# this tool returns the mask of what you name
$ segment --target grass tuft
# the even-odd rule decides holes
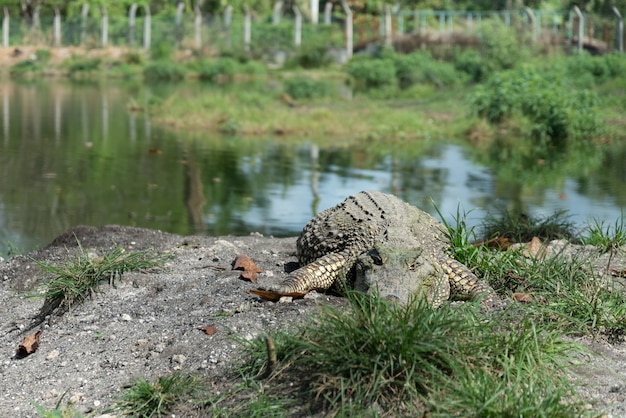
[[[86,299],[99,291],[100,284],[107,282],[113,286],[123,273],[129,271],[137,271],[161,267],[171,256],[167,254],[163,255],[156,254],[151,250],[146,250],[127,253],[122,247],[118,247],[103,256],[96,258],[92,258],[79,246],[79,251],[76,258],[58,266],[53,265],[46,262],[37,262],[38,267],[51,276],[42,285],[43,292],[30,296],[45,299],[39,318],[41,319],[57,310],[66,311],[76,304],[82,303]]]
[[[405,306],[384,300],[375,295],[350,293],[347,297],[350,309],[325,307],[302,331],[295,333],[283,332],[274,336],[278,361],[278,365],[268,378],[248,386],[248,402],[241,395],[231,409],[224,407],[219,412],[226,416],[236,408],[238,415],[254,414],[256,394],[272,401],[276,407],[274,416],[294,414],[294,404],[305,414],[325,413],[335,416],[379,416],[391,413],[395,416],[507,416],[576,416],[576,404],[569,402],[571,391],[561,370],[569,356],[580,347],[559,341],[559,334],[528,320],[519,321],[519,313],[505,312],[486,321],[472,304],[446,305],[436,310],[430,309],[422,299]],[[266,366],[263,337],[243,345],[248,359],[241,372],[247,379],[260,378]]]
[[[589,228],[587,235],[582,240],[584,244],[597,246],[604,252],[615,251],[622,246],[626,245],[626,226],[624,222],[624,215],[623,211],[620,217],[612,226],[602,222],[595,220]]]
[[[577,241],[573,222],[569,220],[566,211],[558,211],[549,216],[541,217],[535,217],[522,213],[515,213],[508,211],[501,211],[496,217],[491,213],[483,223],[482,232],[484,239],[488,239],[497,236],[510,239],[515,242],[527,242],[531,240],[535,237],[539,238],[543,241],[558,239],[563,239],[573,242]]]
[[[143,379],[139,380],[127,388],[121,399],[115,404],[115,409],[124,415],[147,418],[169,414],[173,408],[177,407],[181,404],[201,395],[206,392],[205,386],[198,377],[190,375],[185,375],[181,373],[175,373],[169,376],[161,377],[152,382]]]

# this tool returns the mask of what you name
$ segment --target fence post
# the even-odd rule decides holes
[[[84,3],[81,10],[81,28],[80,45],[84,45],[86,38],[86,32],[87,22],[86,22],[89,10],[89,5],[88,3]]]
[[[3,18],[2,27],[3,47],[8,49],[9,45],[9,27],[10,19],[8,9],[7,7],[3,7]]]
[[[243,6],[244,12],[244,47],[245,51],[249,51],[250,49],[251,37],[251,15],[249,7],[246,5]]]
[[[281,1],[277,1],[279,2],[276,2],[273,8],[273,16],[272,23],[273,25],[277,25],[280,23],[280,19],[282,10],[283,2]]]
[[[310,0],[311,16],[312,23],[313,25],[317,25],[319,21],[319,0]]]
[[[177,4],[176,13],[175,24],[176,30],[175,39],[177,46],[180,46],[180,44],[182,40],[182,14],[185,7],[185,5],[182,1]]]
[[[576,14],[578,18],[578,51],[582,53],[583,47],[583,38],[584,22],[584,18],[582,13],[578,6],[574,5],[573,9]]]
[[[150,10],[148,5],[144,5],[145,20],[144,21],[144,49],[149,50],[151,46],[151,17]]]
[[[343,8],[346,15],[345,35],[346,37],[346,55],[348,60],[352,58],[353,52],[353,15],[348,4],[345,0],[342,0],[341,3]]]
[[[200,7],[197,3],[195,6],[195,8],[194,29],[195,41],[196,48],[199,49],[201,48],[201,38],[202,20],[202,16],[201,12]]]
[[[227,31],[227,44],[229,48],[232,46],[231,30],[232,18],[232,6],[228,5],[225,9],[224,14],[224,24],[225,28]]]
[[[129,45],[132,47],[135,43],[135,39],[136,13],[138,6],[136,3],[132,3],[130,7],[129,12]]]
[[[39,5],[34,8],[33,17],[33,26],[32,24],[33,29],[35,29],[39,30],[40,28],[40,7]]]
[[[101,6],[102,19],[102,26],[101,41],[102,47],[107,47],[108,43],[108,17],[106,9],[104,6]]]
[[[326,25],[330,25],[331,23],[331,16],[332,12],[333,4],[330,0],[325,3],[324,14],[324,24]]]
[[[624,52],[623,51],[623,19],[619,10],[614,6],[613,5],[612,9],[618,21],[616,31],[617,29],[617,48],[620,53]]]
[[[293,9],[295,16],[294,39],[294,44],[297,48],[301,45],[302,27],[302,15],[298,8],[296,4],[294,4]]]
[[[531,28],[532,42],[535,43],[536,41],[538,32],[537,27],[537,20],[534,13],[530,8],[526,6],[524,9],[530,21]]]
[[[60,18],[60,14],[59,10],[57,6],[54,6],[53,30],[53,47],[57,47],[61,45],[61,37]]]
[[[384,9],[384,40],[385,46],[390,47],[392,44],[392,26],[391,13],[390,6],[386,3],[383,5]]]

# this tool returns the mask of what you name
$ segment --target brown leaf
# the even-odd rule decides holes
[[[162,154],[162,150],[158,148],[151,148],[147,151],[151,154]]]
[[[236,258],[233,263],[233,270],[242,270],[246,272],[251,272],[260,273],[264,271],[259,269],[253,262],[250,257],[244,254],[239,254]]]
[[[302,298],[306,295],[306,293],[294,292],[287,292],[285,293],[268,290],[262,289],[249,289],[248,292],[256,295],[266,300],[274,301],[278,301],[283,296],[291,297],[295,299]]]
[[[207,327],[198,328],[206,334],[208,335],[212,335],[216,333],[217,333],[218,329],[214,326],[205,326]]]
[[[16,354],[19,357],[25,357],[35,352],[39,347],[40,341],[40,337],[43,331],[39,330],[34,334],[26,336],[23,341],[18,347]]]
[[[240,274],[240,278],[242,278],[250,281],[254,283],[257,283],[257,273],[254,271],[245,271],[245,270]]]
[[[527,293],[515,292],[512,296],[517,302],[524,303],[530,303],[532,300],[532,295]]]
[[[530,242],[526,243],[526,247],[528,251],[527,256],[539,259],[545,258],[548,252],[547,248],[542,244],[541,240],[537,237],[533,237]]]

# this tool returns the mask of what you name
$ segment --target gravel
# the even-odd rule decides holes
[[[278,282],[295,266],[295,238],[272,238],[259,235],[214,237],[194,236],[184,237],[153,230],[111,225],[97,228],[81,226],[66,232],[43,249],[0,262],[0,302],[2,309],[0,324],[0,417],[37,417],[35,402],[51,410],[63,396],[63,404],[72,400],[75,408],[84,413],[103,414],[120,396],[124,387],[141,378],[151,380],[178,370],[206,375],[217,393],[222,389],[220,383],[239,358],[239,348],[233,339],[234,335],[251,339],[273,328],[281,328],[304,322],[321,304],[341,306],[346,302],[340,297],[313,292],[305,298],[289,303],[264,302],[245,291]],[[36,289],[44,275],[37,267],[37,260],[55,264],[76,256],[78,239],[85,252],[95,257],[106,253],[117,246],[133,251],[151,248],[159,252],[169,252],[175,257],[160,271],[125,272],[115,286],[102,285],[101,292],[59,317],[53,315],[36,328],[32,328],[33,319],[40,311],[43,300],[24,297]],[[590,354],[571,360],[583,364],[571,374],[578,384],[580,395],[593,409],[614,417],[626,416],[626,348],[623,342],[608,342],[599,338],[584,337],[577,340],[590,349]],[[240,254],[247,254],[263,271],[259,276],[259,285],[240,278],[240,272],[231,270],[233,260]],[[38,329],[42,330],[40,347],[35,353],[20,359],[15,357],[16,349],[26,335],[32,334]],[[218,331],[208,336],[202,329],[209,325]],[[624,268],[624,259],[618,259],[613,262]]]

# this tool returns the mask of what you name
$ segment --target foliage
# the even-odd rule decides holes
[[[460,50],[456,49],[453,58],[453,63],[455,68],[459,71],[465,73],[469,76],[470,80],[477,83],[484,80],[490,72],[480,54],[476,49],[470,49]]]
[[[285,80],[284,87],[285,92],[294,99],[298,100],[305,99],[310,99],[318,97],[322,97],[330,94],[330,86],[325,82],[321,81],[317,81],[309,77],[303,76],[296,77]]]
[[[366,56],[353,58],[348,64],[347,69],[348,74],[355,81],[357,86],[367,88],[376,88],[387,87],[396,85],[396,71],[392,60],[388,59],[371,58]]]
[[[155,381],[151,382],[144,379],[139,380],[127,388],[121,399],[116,404],[115,409],[126,415],[137,417],[146,417],[161,416],[169,413],[171,409],[180,403],[190,399],[195,396],[202,395],[206,390],[205,386],[198,377],[177,373],[171,375],[159,378]]]
[[[599,99],[593,91],[569,88],[568,82],[559,71],[542,72],[536,68],[524,65],[513,70],[495,74],[487,83],[479,88],[473,98],[473,109],[476,114],[495,124],[502,122],[517,112],[530,121],[534,139],[541,141],[545,140],[558,141],[569,139],[579,139],[599,136],[603,132],[600,116],[597,110]]]
[[[170,257],[166,255],[157,255],[150,251],[141,251],[126,253],[124,249],[119,247],[99,258],[92,258],[79,247],[80,251],[76,258],[59,266],[55,266],[45,262],[37,262],[38,267],[50,276],[43,284],[43,293],[31,296],[45,299],[43,310],[51,311],[59,307],[64,310],[69,309],[72,305],[81,303],[97,291],[100,284],[107,282],[114,284],[124,272],[136,270],[143,270],[162,266]]]
[[[184,79],[187,69],[181,64],[167,60],[163,60],[161,61],[153,61],[148,63],[144,68],[143,73],[146,80],[159,80],[176,81]]]
[[[12,66],[10,72],[11,76],[21,76],[34,73],[39,72],[43,70],[43,66],[38,61],[34,60],[27,59],[19,62]]]
[[[621,217],[615,221],[614,225],[609,225],[604,222],[594,220],[593,224],[589,227],[587,233],[582,240],[584,244],[598,246],[602,252],[614,251],[625,245],[626,245],[626,225],[623,211]]]
[[[90,58],[74,57],[70,62],[68,67],[68,71],[71,77],[80,73],[84,73],[93,71],[97,70],[100,66],[101,62],[101,58]]]
[[[507,26],[500,19],[490,19],[483,22],[479,27],[478,32],[481,45],[481,54],[486,63],[487,68],[489,72],[514,68],[518,64],[530,56],[529,50],[517,39],[517,35],[512,28]]]
[[[322,411],[326,414],[346,416],[367,416],[390,410],[397,416],[545,416],[565,417],[575,413],[576,404],[563,401],[570,392],[565,376],[559,370],[576,346],[558,341],[558,335],[527,320],[518,321],[513,313],[484,320],[469,304],[455,307],[447,304],[433,311],[422,298],[406,306],[379,299],[376,295],[348,294],[349,309],[327,307],[300,332],[282,332],[272,336],[278,365],[263,386],[262,395],[277,407],[276,413],[294,411],[286,399],[308,400],[305,409]],[[264,353],[268,342],[258,339],[243,342],[248,358],[242,371],[245,380],[268,372],[268,360]],[[243,404],[232,405],[239,415],[251,414],[256,404]],[[222,412],[229,415],[225,407]]]
[[[233,58],[223,57],[212,61],[204,60],[201,62],[198,70],[200,80],[212,81],[216,81],[219,79],[231,79],[237,73],[241,71],[241,67],[238,61]]]
[[[437,87],[448,87],[465,81],[466,77],[463,73],[456,71],[453,65],[444,61],[434,59],[429,52],[415,52],[408,54],[398,54],[387,48],[372,56],[360,56],[352,59],[348,64],[347,71],[358,87],[370,88],[393,87],[398,87],[405,89],[417,84],[433,85]]]
[[[487,217],[482,224],[482,240],[487,240],[496,236],[510,239],[514,242],[527,242],[536,237],[544,241],[559,239],[563,239],[573,242],[578,242],[574,230],[574,223],[568,219],[568,214],[564,211],[558,211],[549,216],[533,216],[522,213],[515,213],[511,211],[502,210],[496,215],[489,213]]]

